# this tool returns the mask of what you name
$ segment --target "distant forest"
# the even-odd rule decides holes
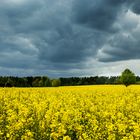
[[[93,85],[110,84],[119,84],[121,83],[119,79],[120,79],[119,76],[113,76],[109,77],[105,76],[85,77],[73,77],[67,78],[51,79],[46,76],[39,77],[41,76],[33,77],[5,77],[1,76],[0,79],[0,87],[50,87],[65,86],[69,86],[86,85]],[[136,83],[139,84],[140,82],[140,77],[138,76],[136,76]]]

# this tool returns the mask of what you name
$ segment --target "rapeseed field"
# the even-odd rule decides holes
[[[0,140],[139,140],[140,138],[140,86],[131,86],[127,87],[118,85],[107,85],[103,86],[82,86],[68,87],[46,88],[0,88]]]

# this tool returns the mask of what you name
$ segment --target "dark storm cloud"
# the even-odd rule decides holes
[[[119,14],[120,14],[122,10],[122,6],[123,6],[126,0],[100,0],[96,1],[90,0],[87,1],[83,0],[76,0],[74,3],[74,9],[76,12],[74,14],[74,19],[77,23],[78,24],[82,24],[98,30],[103,30],[110,31],[118,15]]]
[[[140,58],[139,53],[140,53],[140,49],[139,44],[140,44],[140,40],[135,40],[133,37],[127,36],[118,35],[120,36],[118,37],[115,36],[115,39],[110,42],[109,46],[106,47],[106,46],[102,48],[102,54],[100,54],[99,60],[105,62],[114,61],[125,60],[134,59],[138,59]]]
[[[95,44],[100,44],[100,42],[98,38],[102,39],[103,38],[101,34],[99,33],[82,27],[82,28],[72,23],[71,18],[72,11],[71,10],[70,4],[67,2],[61,3],[56,3],[58,2],[53,3],[48,1],[43,3],[44,2],[37,4],[40,6],[42,3],[42,8],[37,10],[36,5],[31,5],[31,3],[29,3],[28,7],[31,7],[31,11],[29,10],[30,8],[26,8],[26,14],[24,14],[28,17],[22,17],[23,13],[18,10],[19,9],[24,9],[24,6],[26,6],[26,2],[24,5],[20,5],[20,7],[16,8],[11,12],[12,18],[9,22],[8,21],[10,27],[11,25],[13,29],[11,32],[15,35],[17,36],[21,34],[21,38],[22,37],[28,38],[31,41],[32,45],[36,47],[38,50],[38,61],[44,65],[49,66],[49,68],[67,69],[72,68],[77,66],[78,67],[80,63],[84,61],[89,57],[97,52],[97,49]],[[18,45],[14,43],[14,48],[12,44],[11,45],[11,50],[15,48],[21,52],[21,45],[19,43]],[[10,15],[9,12],[6,12],[6,14],[10,19]],[[15,13],[20,14],[16,16],[15,17]],[[22,45],[23,49],[25,45]],[[7,42],[8,46],[9,42]],[[45,6],[43,5],[46,4]],[[49,6],[46,5],[48,4]],[[19,47],[17,46],[20,45]]]
[[[104,44],[104,46],[102,46],[102,49],[98,50],[97,57],[99,61],[106,62],[110,62],[124,60],[139,59],[140,57],[139,52],[140,54],[140,46],[139,48],[140,41],[140,37],[139,39],[140,33],[140,24],[139,19],[140,19],[139,15],[136,15],[130,11],[126,14],[122,16],[124,17],[120,18],[121,25],[120,30],[121,28],[120,32],[116,33],[117,34],[112,34],[112,35]]]
[[[140,14],[140,1],[138,0],[134,0],[136,1],[132,2],[132,11],[137,14]]]
[[[84,1],[78,0],[80,1],[75,1],[75,5],[74,7],[75,11],[77,9],[75,16],[74,14],[74,19],[77,23],[78,24],[89,27],[95,30],[100,30],[103,35],[105,30],[105,32],[111,32],[110,36],[113,36],[113,41],[103,40],[103,43],[101,47],[102,48],[98,47],[99,56],[97,53],[97,59],[100,61],[104,62],[115,61],[124,60],[135,59],[139,59],[139,55],[140,51],[139,46],[139,38],[133,40],[133,37],[135,34],[134,32],[132,36],[132,31],[129,30],[131,29],[126,30],[127,27],[135,29],[136,29],[136,24],[134,27],[130,20],[132,19],[127,20],[128,23],[124,23],[127,25],[123,25],[122,21],[118,19],[122,16],[122,17],[130,10],[136,14],[139,14],[140,6],[140,1],[138,0],[134,1],[124,0],[105,0],[107,1],[101,0],[92,2],[92,0],[87,1],[89,2],[82,0]],[[125,32],[129,32],[132,37],[132,38],[123,36],[121,35]],[[108,47],[104,47],[105,44]]]
[[[96,60],[105,62],[132,59],[139,59],[139,55],[140,50],[138,46],[140,43],[140,39],[137,37],[140,35],[139,24],[140,4],[139,0],[132,1],[130,0],[71,0],[68,1],[64,0],[29,0],[6,0],[0,3],[0,66],[6,68],[33,69],[39,72],[46,69],[49,70],[64,71],[62,70],[84,69],[87,65],[88,61]],[[134,13],[138,17],[133,19]],[[126,16],[129,12],[131,16]]]

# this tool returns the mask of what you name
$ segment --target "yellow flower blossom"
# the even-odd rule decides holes
[[[0,139],[9,139],[34,140],[38,139],[59,140],[59,139],[68,140],[76,139],[81,140],[99,140],[104,139],[113,140],[117,139],[128,140],[140,140],[140,86],[136,85],[127,87],[119,85],[101,85],[99,86],[83,86],[51,88],[0,88]]]

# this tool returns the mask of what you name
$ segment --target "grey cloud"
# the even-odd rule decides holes
[[[140,14],[140,1],[138,0],[134,0],[136,1],[132,2],[132,11],[137,14]]]
[[[75,0],[77,1],[71,0],[68,1],[64,0],[29,0],[31,1],[24,0],[20,3],[18,3],[6,0],[0,4],[0,66],[6,68],[33,69],[32,73],[42,73],[54,71],[55,75],[62,75],[60,74],[67,70],[70,74],[73,69],[77,74],[79,69],[83,69],[87,66],[87,62],[97,59],[99,61],[107,62],[112,61],[117,61],[131,59],[138,59],[139,57],[138,53],[140,52],[138,45],[140,41],[138,37],[140,35],[140,31],[137,30],[139,26],[138,19],[131,17],[130,19],[131,14],[123,20],[123,18],[130,10],[137,15],[139,14],[139,0],[134,1],[128,0]],[[131,38],[124,36],[124,33],[130,35]]]
[[[0,63],[1,67],[8,68],[13,68],[26,69],[35,68],[35,63],[36,65],[35,61],[36,63],[36,58],[33,56],[28,55],[20,53],[21,52],[15,51],[17,52],[6,52],[0,53]]]
[[[108,31],[112,30],[112,26],[116,19],[119,13],[121,13],[122,7],[125,2],[124,0],[105,0],[107,1],[101,0],[96,1],[88,0],[89,1],[82,0],[78,0],[74,2],[74,10],[75,12],[73,16],[75,21],[78,23],[76,24],[82,24],[98,30]]]
[[[128,34],[123,33],[116,35],[110,40],[107,43],[109,44],[101,48],[103,49],[98,52],[98,60],[104,62],[110,62],[123,60],[138,59],[140,58],[139,52],[140,54],[140,49],[139,45],[140,43],[140,39],[135,37],[136,33],[135,31],[134,33]]]
[[[54,33],[50,33],[50,35],[47,40],[47,37],[43,43],[42,39],[40,42],[42,47],[40,47],[40,59],[46,61],[46,64],[48,60],[50,62],[57,67],[58,67],[58,63],[61,67],[62,70],[64,67],[62,64],[68,67],[69,64],[70,67],[72,63],[72,65],[75,66],[75,64],[81,63],[81,62],[86,60],[87,58],[95,55],[97,51],[97,49],[95,45],[93,44],[99,44],[99,40],[94,38],[96,37],[96,35],[100,36],[101,38],[101,35],[96,34],[92,32],[81,31],[81,28],[78,32],[77,30],[78,33],[74,33],[74,31],[71,31],[68,33],[67,29],[62,36],[62,34],[59,34],[59,30],[56,34],[55,32],[56,37],[55,38]],[[68,65],[67,64],[68,62]]]

